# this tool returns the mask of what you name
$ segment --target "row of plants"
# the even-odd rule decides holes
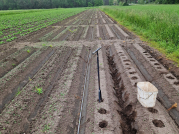
[[[20,14],[4,15],[0,17],[0,22],[1,20],[0,27],[0,44],[1,44],[12,41],[18,38],[19,37],[24,36],[28,34],[41,29],[48,26],[58,22],[76,14],[77,14],[85,10],[85,8],[76,8],[72,9],[57,9],[43,10],[35,12],[26,13],[27,11],[22,14],[22,13]]]

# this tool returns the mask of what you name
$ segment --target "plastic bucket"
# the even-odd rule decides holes
[[[137,89],[138,93],[137,94],[137,98],[141,104],[142,106],[147,107],[154,107],[155,105],[158,92],[158,90],[154,85],[149,82],[138,82],[137,85]]]

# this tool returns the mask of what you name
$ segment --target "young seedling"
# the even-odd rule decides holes
[[[43,90],[41,86],[41,88],[37,88],[36,86],[36,90],[35,93],[36,91],[39,95],[43,93]]]
[[[28,48],[27,52],[30,53],[30,50]]]
[[[41,45],[45,47],[46,45],[47,44],[43,44]]]
[[[15,62],[14,64],[13,62],[12,66],[16,66]]]
[[[21,93],[20,88],[19,86],[17,93],[16,92],[16,96],[17,96]]]
[[[29,76],[29,81],[31,81],[32,80]]]
[[[43,129],[43,132],[45,132],[49,130],[50,128],[49,124],[47,125],[45,125]]]

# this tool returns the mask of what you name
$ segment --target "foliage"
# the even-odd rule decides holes
[[[18,9],[45,9],[62,7],[60,8],[78,7],[85,7],[89,6],[89,4],[90,3],[91,3],[90,5],[95,5],[98,6],[103,5],[103,0],[0,0],[0,10],[10,10],[15,9],[13,10]]]
[[[129,4],[125,2],[120,2],[119,5],[122,6],[129,6]]]
[[[88,7],[92,7],[94,5],[90,2],[88,2]]]
[[[103,0],[94,0],[94,4],[95,6],[99,6],[103,5]]]
[[[43,89],[41,88],[36,87],[36,91],[34,92],[37,92],[39,95],[43,93]]]
[[[48,26],[65,19],[67,18],[83,11],[87,9],[83,8],[76,8],[74,9],[57,9],[39,10],[33,10],[9,11],[1,11],[0,14],[0,45],[6,43],[6,42],[10,42],[21,36],[24,36],[28,34],[41,29]]]
[[[28,48],[27,52],[30,53],[30,50]]]
[[[154,41],[158,43],[160,48],[161,48],[165,49],[166,53],[173,56],[178,57],[179,57],[179,33],[178,35],[179,27],[179,5],[151,5],[145,6],[147,5],[140,5],[136,6],[131,6],[123,7],[119,6],[107,7],[101,7],[102,12],[103,11],[112,17],[117,21],[121,23],[122,25],[127,26],[134,31],[140,35],[148,39],[150,39],[150,41]]]

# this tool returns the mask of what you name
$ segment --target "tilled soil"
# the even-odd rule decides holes
[[[162,55],[139,40],[138,38],[115,22],[108,16],[97,9],[90,9],[41,30],[25,37],[0,47],[0,133],[5,134],[25,134],[48,134],[52,133],[57,134],[135,134],[175,134],[179,133],[179,107],[168,110],[174,103],[179,103],[178,88],[179,90],[178,69],[171,61],[165,59]],[[149,81],[158,88],[158,93],[155,106],[147,108],[141,105],[137,98],[137,82]],[[93,53],[97,48],[102,48],[98,51],[99,61],[99,68],[100,86],[102,98],[102,102],[99,103],[99,88],[97,66],[97,53]]]

